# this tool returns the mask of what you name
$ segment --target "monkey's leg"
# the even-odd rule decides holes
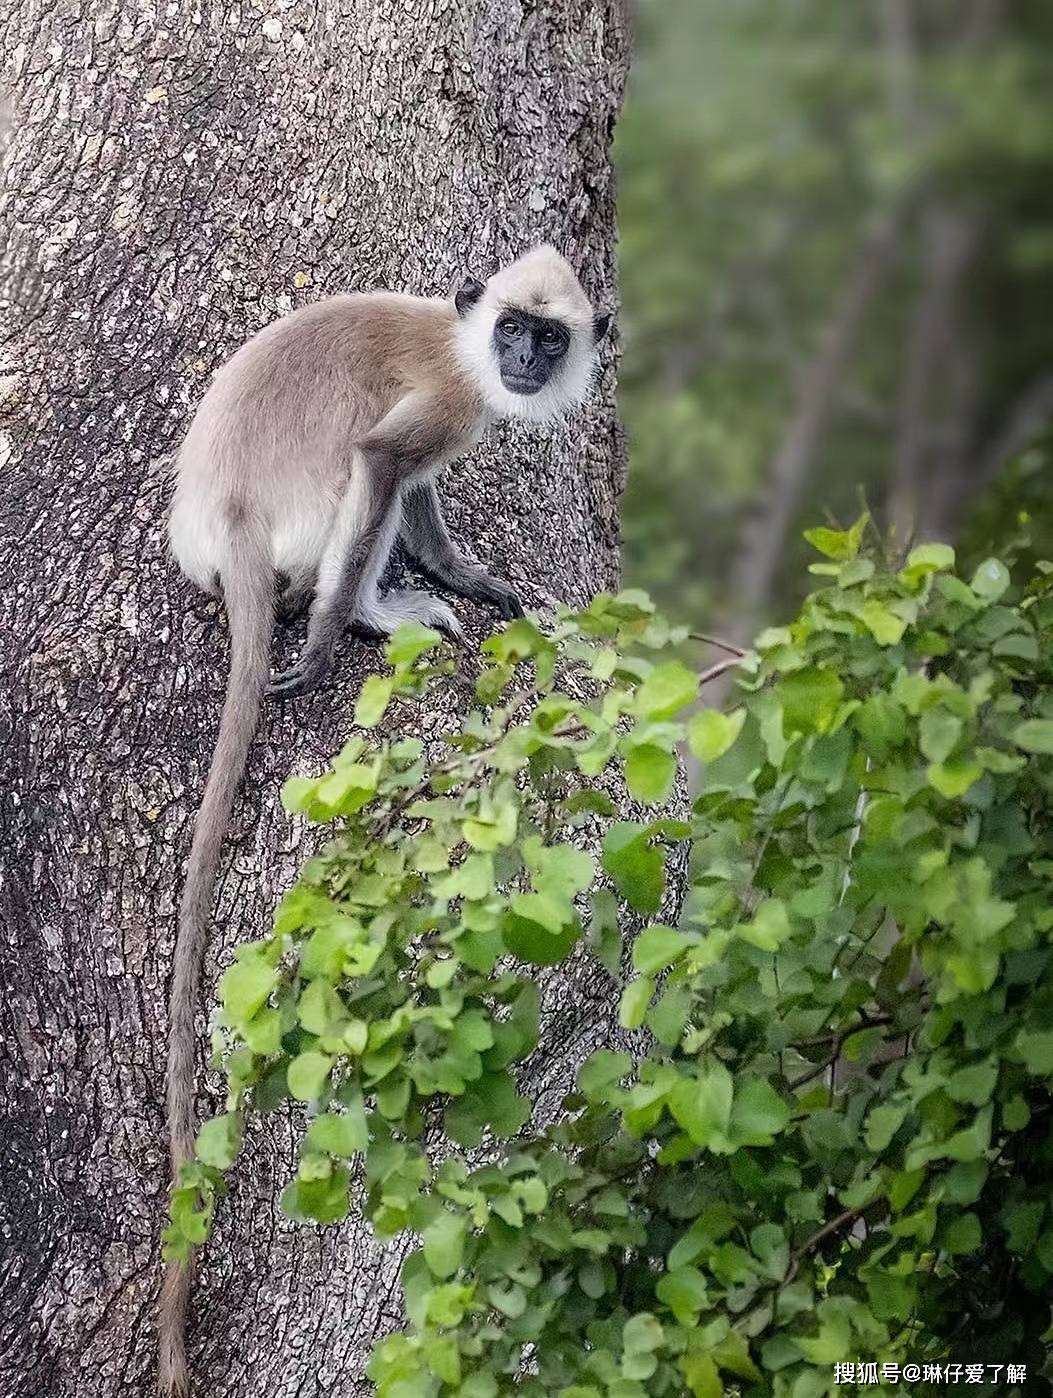
[[[320,565],[304,649],[295,664],[273,678],[267,692],[273,698],[289,698],[318,688],[331,666],[335,649],[351,618],[357,615],[359,598],[372,587],[383,569],[399,527],[399,495],[393,483],[383,478],[368,481],[357,473],[343,499]]]
[[[430,480],[408,489],[403,502],[403,540],[416,567],[440,585],[459,595],[482,604],[494,607],[503,619],[523,616],[523,609],[517,594],[507,582],[490,574],[485,568],[469,563],[461,554],[447,531],[434,483]]]

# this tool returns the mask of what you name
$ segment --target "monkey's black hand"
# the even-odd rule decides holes
[[[309,651],[304,652],[296,663],[288,669],[273,678],[267,690],[267,696],[274,699],[283,700],[312,692],[320,686],[330,668],[331,658],[322,651]]]

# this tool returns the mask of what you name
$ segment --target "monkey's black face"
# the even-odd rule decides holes
[[[541,317],[522,310],[507,310],[500,313],[496,320],[493,333],[493,345],[497,358],[502,383],[509,392],[529,396],[537,393],[545,386],[567,352],[570,341],[569,332],[561,321]]]

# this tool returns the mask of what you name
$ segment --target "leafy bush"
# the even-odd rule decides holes
[[[666,650],[681,641],[638,594],[599,597],[546,633],[523,619],[484,643],[475,710],[431,757],[418,741],[350,742],[323,777],[289,781],[286,802],[335,833],[279,906],[271,936],[242,946],[220,984],[228,1111],[206,1124],[174,1196],[166,1246],[176,1256],[205,1238],[217,1190],[240,1149],[246,1115],[294,1099],[311,1107],[297,1172],[282,1200],[287,1213],[326,1224],[345,1217],[352,1181],[379,1236],[420,1235],[403,1271],[408,1328],[378,1344],[369,1368],[382,1398],[516,1394],[587,1398],[770,1393],[805,1398],[833,1391],[836,1361],[1025,1363],[1036,1376],[1044,1361],[1053,1273],[1053,828],[1053,567],[1019,590],[994,558],[962,581],[946,546],[918,547],[897,572],[859,555],[863,521],[850,531],[812,530],[824,580],[792,625],[764,632],[744,660],[731,713],[696,708],[700,679]],[[620,992],[621,1025],[648,1032],[638,1055],[603,1048],[586,1060],[559,1124],[534,1134],[512,1071],[537,1045],[540,992],[530,966],[563,962],[581,942],[619,980],[623,931],[659,915],[671,853],[690,849],[690,886],[676,925],[649,921],[625,949],[633,970]],[[451,673],[434,633],[409,630],[388,646],[392,675],[366,681],[356,715],[365,728]],[[684,741],[704,765],[704,781],[687,820],[667,810]],[[621,820],[601,780],[619,772],[652,820]],[[600,823],[599,866],[573,839]]]

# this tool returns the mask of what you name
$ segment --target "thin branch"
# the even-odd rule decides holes
[[[894,1016],[887,1014],[867,1018],[859,1026],[853,1026],[847,1031],[835,1031],[792,1042],[791,1046],[797,1049],[834,1043],[840,1038],[842,1042],[856,1032],[861,1032],[866,1029],[885,1026],[894,1022]]]
[[[716,648],[721,649],[741,658],[745,656],[746,651],[732,642],[702,632],[692,632],[688,635],[690,640],[707,644]]]
[[[827,1058],[789,1083],[790,1090],[795,1091],[821,1075],[834,1066],[840,1058],[845,1043],[851,1038],[871,1028],[880,1027],[893,1022],[893,1016],[885,1015],[867,1020],[862,1023],[834,1033],[827,1041],[832,1042],[833,1047]]]
[[[700,687],[718,678],[733,669],[737,668],[740,664],[745,652],[741,652],[737,655],[733,655],[726,659],[718,662],[701,672],[699,679]]]
[[[863,1207],[856,1207],[844,1211],[829,1221],[812,1235],[791,1255],[782,1285],[789,1285],[796,1276],[802,1260],[813,1251],[829,1236],[837,1232],[848,1223],[854,1223],[863,1213]]]

